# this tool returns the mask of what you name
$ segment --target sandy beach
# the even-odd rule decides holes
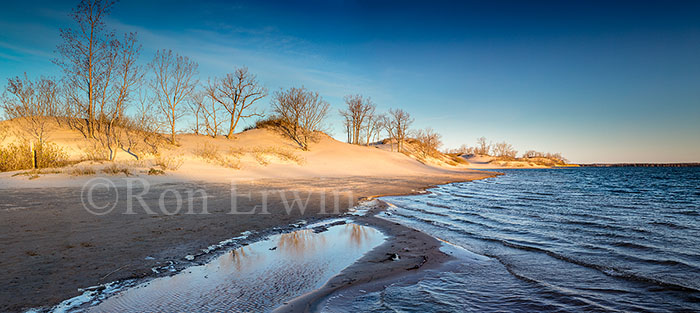
[[[220,241],[234,237],[244,231],[261,232],[276,227],[282,227],[304,220],[309,222],[339,215],[362,199],[378,195],[415,193],[433,185],[484,178],[495,174],[472,171],[454,171],[434,175],[383,177],[361,176],[306,179],[264,179],[235,185],[239,194],[251,194],[238,200],[238,208],[251,208],[263,201],[261,194],[255,191],[276,190],[266,197],[270,214],[231,215],[231,185],[197,182],[154,185],[144,199],[148,203],[156,203],[162,190],[195,188],[207,190],[209,214],[125,214],[121,202],[111,213],[99,216],[88,213],[81,204],[80,195],[81,189],[75,187],[4,189],[1,202],[3,218],[1,222],[3,258],[0,262],[4,270],[2,280],[8,282],[0,288],[0,300],[3,304],[2,311],[18,311],[33,307],[50,306],[80,293],[78,289],[124,279],[154,275],[150,268],[173,261],[178,269],[202,262],[207,258],[195,259],[193,263],[183,258]],[[430,255],[429,262],[438,261],[429,251],[438,244],[435,240],[397,225],[372,218],[359,220],[386,231],[390,238],[384,245],[366,256],[367,261],[386,258],[385,254],[405,246],[407,241],[424,243],[426,247],[409,253],[401,252],[401,262],[379,263],[367,262],[344,273],[353,281],[365,281],[397,271],[404,271],[423,262],[423,256]],[[308,192],[309,200],[305,213],[295,209],[288,215],[280,197],[294,190]],[[336,213],[318,214],[323,193],[342,189],[340,211]]]

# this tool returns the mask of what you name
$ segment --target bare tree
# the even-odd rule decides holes
[[[312,92],[303,87],[299,88],[292,88],[275,92],[275,96],[272,103],[273,109],[276,114],[281,121],[283,131],[292,139],[304,150],[308,150],[309,144],[313,138],[314,132],[320,130],[323,122],[327,115],[329,107],[329,103],[323,100],[317,92]]]
[[[92,137],[94,133],[96,99],[101,86],[104,88],[108,79],[104,77],[112,68],[108,65],[113,56],[111,48],[114,34],[106,29],[104,21],[115,2],[110,0],[82,0],[72,12],[71,17],[79,25],[74,29],[61,29],[60,34],[64,42],[56,48],[61,57],[53,61],[61,67],[66,75],[67,85],[72,90],[70,94],[75,106],[79,108],[75,113],[79,113],[87,119],[87,134]]]
[[[471,154],[471,150],[472,152],[473,148],[469,147],[465,144],[463,144],[459,146],[461,147],[449,149],[446,150],[446,153],[451,154],[455,154],[459,155],[466,154]]]
[[[564,156],[560,153],[547,153],[546,152],[545,157],[552,159],[557,160],[563,163],[567,163],[569,162],[567,158],[563,157]]]
[[[221,130],[221,126],[225,120],[221,116],[226,113],[220,104],[210,97],[204,92],[193,94],[190,105],[190,109],[195,116],[195,121],[197,129],[197,133],[199,133],[199,128],[203,127],[206,135],[216,138]]]
[[[354,95],[349,95],[344,98],[347,105],[347,110],[341,110],[340,113],[345,119],[346,130],[348,134],[348,143],[357,144],[361,144],[361,132],[367,128],[368,117],[372,116],[377,106],[372,102],[370,98],[366,98],[361,95],[358,94]]]
[[[524,158],[545,158],[553,160],[559,162],[563,163],[567,163],[569,161],[564,157],[563,157],[561,153],[548,153],[540,152],[533,150],[529,150],[525,152],[524,152],[522,156]]]
[[[142,80],[144,73],[143,68],[136,63],[140,54],[141,46],[137,42],[136,33],[126,33],[122,42],[117,42],[118,53],[116,69],[116,75],[115,90],[116,97],[115,101],[114,114],[117,120],[122,119],[128,103],[131,99],[131,94]]]
[[[193,91],[197,84],[196,77],[198,64],[187,57],[175,54],[170,50],[158,50],[153,60],[149,65],[154,74],[154,78],[151,82],[158,108],[170,133],[170,142],[175,145],[176,124],[178,119],[185,115],[185,112],[182,104]]]
[[[392,140],[392,149],[393,151],[393,141],[397,143],[397,151],[402,153],[403,149],[404,143],[407,137],[410,126],[413,123],[414,119],[410,117],[410,114],[400,109],[389,109],[389,115],[386,116],[384,122],[384,126]]]
[[[509,144],[506,142],[502,142],[494,145],[493,149],[495,156],[506,158],[515,158],[517,154],[517,151],[513,148],[511,144]]]
[[[531,158],[544,157],[544,153],[535,151],[536,150],[529,150],[525,152],[524,152],[522,157],[525,158]]]
[[[490,142],[489,143],[485,137],[481,137],[477,139],[477,144],[475,149],[475,153],[477,154],[484,155],[490,155],[492,147],[492,145]]]
[[[206,91],[209,97],[220,104],[230,115],[229,126],[227,138],[231,139],[240,119],[255,116],[261,116],[261,114],[255,112],[252,107],[255,102],[263,98],[267,95],[267,90],[258,83],[256,76],[248,72],[247,66],[242,68],[237,68],[232,74],[228,74],[224,77],[220,79],[215,79],[208,84]]]
[[[344,124],[346,134],[347,136],[346,142],[348,143],[352,143],[352,134],[353,136],[352,127],[352,121],[349,115],[344,115],[342,111],[341,110],[341,115],[344,119],[343,126]]]
[[[200,121],[202,114],[203,100],[205,96],[202,92],[193,92],[189,99],[187,107],[192,115],[195,119],[194,124],[192,127],[193,134],[199,135],[202,124]]]
[[[126,129],[140,136],[126,136],[127,142],[125,145],[127,147],[126,151],[132,154],[131,150],[135,148],[153,153],[157,153],[160,146],[165,140],[162,135],[157,132],[159,127],[157,117],[154,113],[155,109],[153,103],[149,101],[149,97],[141,93],[139,96],[139,104],[135,113],[130,119],[134,126]],[[143,144],[147,148],[140,149]]]
[[[138,159],[136,155],[132,153],[128,147],[124,147],[124,135],[127,128],[137,127],[134,122],[127,119],[124,113],[131,100],[131,94],[144,75],[140,66],[136,63],[140,52],[141,46],[137,44],[136,33],[130,33],[125,35],[122,41],[113,40],[111,44],[112,48],[110,61],[108,65],[111,69],[105,73],[101,79],[108,80],[100,83],[104,86],[99,94],[100,114],[95,127],[97,131],[95,137],[109,153],[109,160],[115,160],[118,149],[122,149]]]
[[[372,142],[377,140],[381,132],[385,128],[384,126],[385,116],[382,114],[375,114],[373,113],[367,117],[367,121],[365,131],[366,140],[364,144],[368,145]]]
[[[42,77],[35,82],[29,79],[25,72],[24,77],[9,78],[3,96],[3,102],[2,107],[8,119],[15,119],[19,123],[21,128],[42,144],[47,137],[48,127],[50,121],[49,117],[55,117],[58,112],[59,94],[60,94],[58,85],[51,79]]]
[[[426,128],[415,131],[415,136],[418,143],[418,149],[421,153],[423,157],[425,157],[437,154],[439,148],[442,144],[441,140],[442,136],[431,128]]]

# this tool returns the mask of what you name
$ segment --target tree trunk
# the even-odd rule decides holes
[[[229,131],[226,137],[229,139],[231,139],[232,138],[235,126],[233,115],[231,117]]]
[[[195,134],[198,135],[199,135],[199,111],[195,112]]]
[[[176,117],[175,102],[171,103],[171,111],[172,115],[171,128],[171,142],[174,146],[175,144],[175,121]]]
[[[37,168],[37,154],[35,149],[34,148],[34,144],[31,140],[29,143],[30,153],[32,157],[32,168],[35,169]]]

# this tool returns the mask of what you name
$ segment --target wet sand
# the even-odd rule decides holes
[[[480,172],[469,172],[426,177],[411,176],[386,178],[370,177],[351,177],[281,180],[268,179],[236,184],[238,194],[251,196],[238,198],[237,207],[240,211],[246,211],[267,201],[269,214],[229,215],[232,209],[230,184],[190,183],[164,184],[154,186],[144,197],[144,202],[155,207],[163,191],[170,189],[184,192],[189,189],[204,189],[207,194],[208,214],[186,214],[186,210],[171,215],[158,212],[151,214],[136,209],[134,214],[124,214],[127,204],[118,201],[112,213],[99,216],[88,213],[81,204],[81,188],[0,189],[0,249],[3,253],[0,262],[0,280],[4,282],[0,287],[0,311],[19,311],[32,307],[51,306],[82,293],[77,289],[119,280],[157,275],[150,269],[173,262],[176,270],[205,262],[207,257],[198,257],[191,261],[184,259],[188,255],[196,255],[212,244],[231,238],[245,231],[263,234],[271,228],[284,226],[304,220],[311,222],[339,215],[358,203],[360,199],[378,195],[414,193],[433,185],[484,178],[495,174]],[[440,243],[426,235],[380,219],[367,217],[356,219],[361,223],[376,227],[389,236],[387,242],[373,250],[330,281],[327,288],[367,281],[403,272],[418,265],[428,266],[444,257],[434,249]],[[294,207],[289,215],[282,199],[291,197],[293,191],[299,192],[308,207],[303,213]],[[338,213],[323,207],[328,207],[329,195],[335,191],[338,196]],[[387,262],[385,253],[399,253],[401,261]],[[406,247],[427,247],[408,251],[401,251]],[[200,213],[202,209],[195,204],[194,211]],[[321,299],[317,293],[311,300]],[[264,190],[276,192],[262,194]]]

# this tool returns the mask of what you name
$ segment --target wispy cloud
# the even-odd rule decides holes
[[[9,42],[0,41],[0,47],[9,50],[13,51],[21,55],[28,55],[42,57],[50,58],[54,55],[49,51],[38,49],[27,48],[12,44],[8,43]],[[14,59],[20,59],[15,57]]]
[[[280,35],[274,28],[248,29],[237,27],[224,28],[231,30],[223,33],[217,31],[198,29],[188,29],[180,32],[150,30],[139,26],[126,24],[112,19],[109,23],[120,32],[136,32],[144,46],[144,58],[148,59],[154,51],[162,48],[170,49],[194,59],[200,64],[200,71],[204,76],[208,75],[217,76],[231,71],[238,66],[248,66],[270,88],[304,85],[318,91],[327,97],[341,97],[351,92],[362,92],[372,90],[378,93],[373,80],[365,75],[348,73],[339,69],[345,66],[314,52],[314,46],[303,40],[290,36]],[[251,38],[239,34],[257,34]]]

